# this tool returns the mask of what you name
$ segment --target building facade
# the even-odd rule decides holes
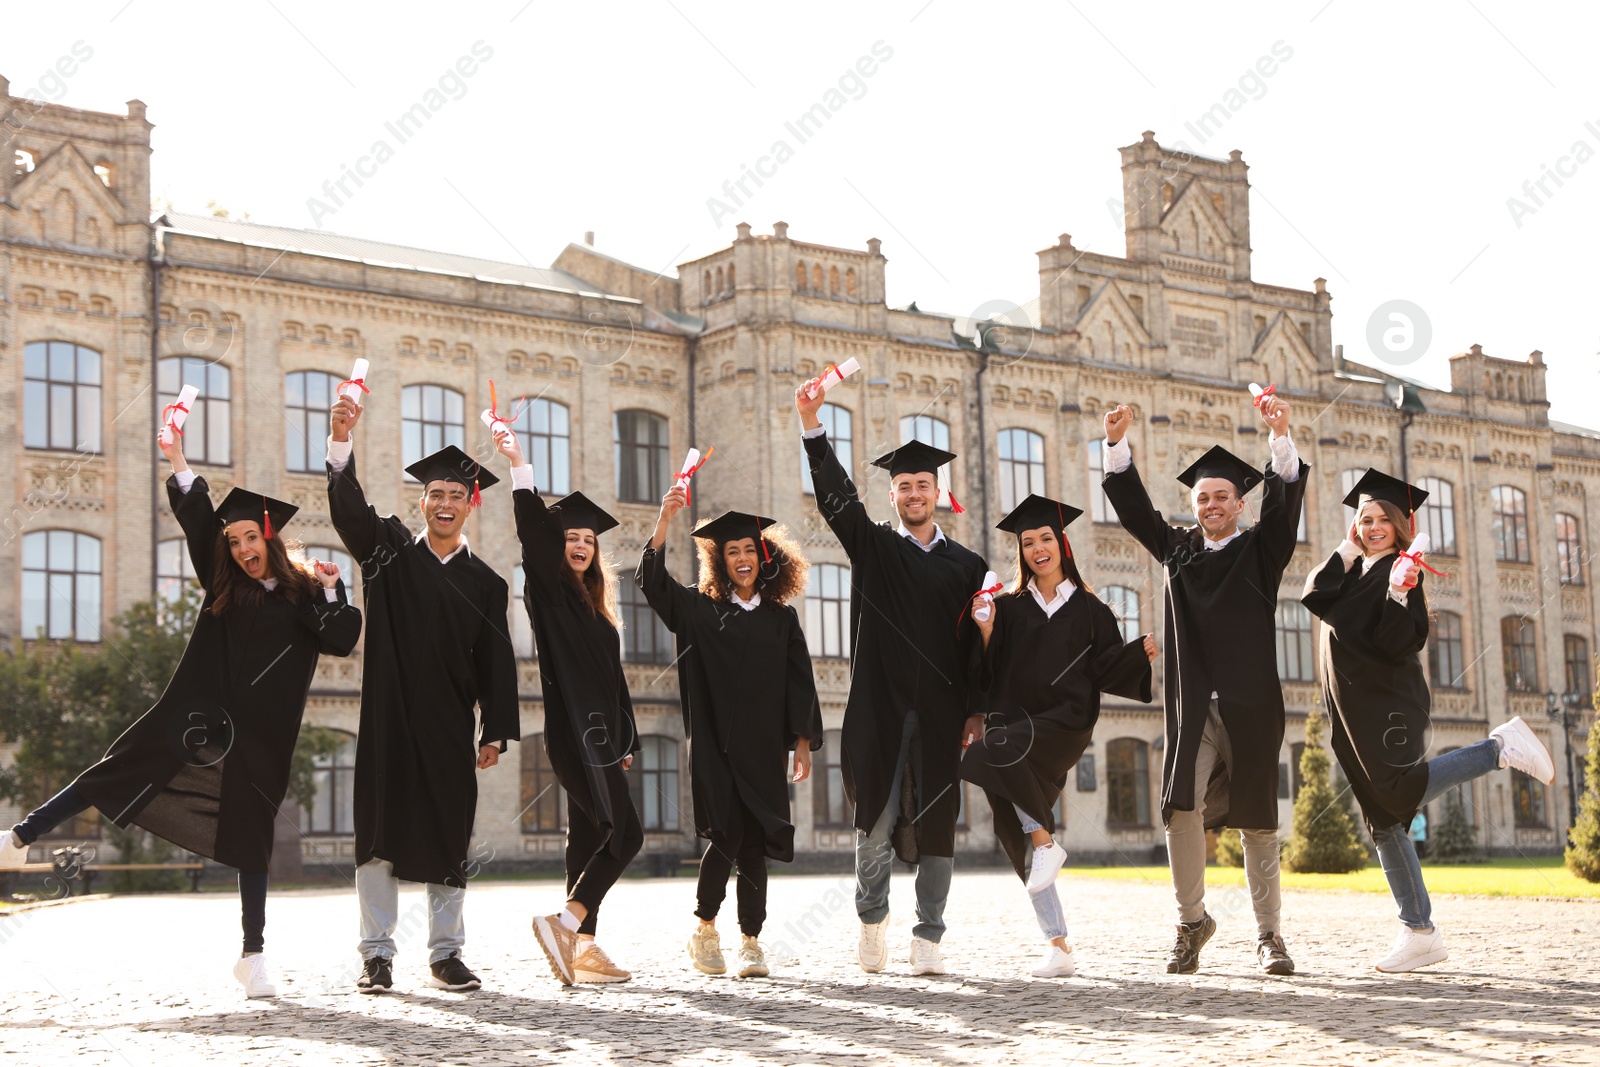
[[[603,546],[622,576],[626,667],[645,747],[633,774],[652,867],[664,871],[695,850],[672,641],[633,590],[631,574],[672,474],[689,446],[718,450],[696,480],[693,509],[703,518],[730,506],[776,516],[792,529],[815,564],[802,605],[829,735],[810,782],[792,788],[801,865],[847,864],[854,837],[836,762],[849,672],[849,563],[821,521],[803,467],[792,397],[796,382],[853,357],[864,370],[831,392],[823,418],[874,515],[889,519],[887,478],[867,461],[913,436],[960,453],[950,475],[966,514],[942,514],[943,527],[1009,575],[1015,550],[991,523],[1030,490],[1064,498],[1089,512],[1070,532],[1080,568],[1133,634],[1161,630],[1161,571],[1118,526],[1098,487],[1100,417],[1117,402],[1138,413],[1130,441],[1159,507],[1182,519],[1188,501],[1171,475],[1215,443],[1255,460],[1268,452],[1245,383],[1271,381],[1294,406],[1293,435],[1312,470],[1301,544],[1278,592],[1279,662],[1289,714],[1280,793],[1287,826],[1306,715],[1318,706],[1313,623],[1297,602],[1303,581],[1349,525],[1340,498],[1368,465],[1402,473],[1434,494],[1418,518],[1435,543],[1430,602],[1439,617],[1426,656],[1435,694],[1430,754],[1474,741],[1513,713],[1525,716],[1563,764],[1568,740],[1546,707],[1587,704],[1599,606],[1589,570],[1587,486],[1600,486],[1600,433],[1549,422],[1542,354],[1507,360],[1472,348],[1453,358],[1447,391],[1341,358],[1324,280],[1305,291],[1260,283],[1250,277],[1249,186],[1243,158],[1207,159],[1164,149],[1150,133],[1123,150],[1127,256],[1077,251],[1067,235],[1039,253],[1040,293],[1026,311],[980,324],[885,303],[886,258],[876,238],[855,250],[738,228],[731,244],[664,277],[573,244],[547,270],[209,216],[150,216],[150,124],[140,101],[118,116],[13,98],[0,79],[0,404],[19,429],[0,440],[0,634],[7,643],[99,639],[112,617],[140,599],[178,594],[192,575],[164,494],[154,428],[183,383],[201,390],[184,437],[189,460],[218,494],[243,484],[301,507],[290,534],[357,575],[328,522],[322,461],[332,389],[365,357],[371,394],[357,438],[366,491],[381,511],[420,520],[402,466],[446,442],[496,461],[479,418],[494,380],[503,413],[514,407],[540,485],[557,494],[580,488],[622,520]],[[1065,846],[1079,858],[1147,862],[1160,842],[1161,709],[1109,699],[1093,745],[1062,797]],[[500,867],[560,864],[563,802],[537,740],[543,718],[532,633],[515,602],[510,623],[520,658],[524,742],[481,778],[474,859]],[[345,750],[320,767],[318,799],[295,833],[307,865],[351,863],[350,791],[362,661],[359,655],[320,665],[306,719],[346,733]],[[1560,846],[1571,800],[1565,771],[1552,788],[1500,771],[1462,790],[1483,845],[1498,851],[1548,852]],[[521,591],[508,491],[493,490],[467,528],[472,547]],[[957,846],[972,860],[997,861],[985,799],[968,796]],[[668,549],[676,575],[689,580],[694,554],[683,522]]]

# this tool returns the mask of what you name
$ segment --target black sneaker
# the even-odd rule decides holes
[[[455,953],[430,965],[432,976],[428,983],[434,987],[454,991],[473,990],[481,987],[480,979],[470,971]]]
[[[389,993],[393,988],[391,958],[384,956],[374,956],[365,961],[362,975],[357,982],[358,991],[365,994]]]
[[[1260,937],[1256,948],[1258,961],[1267,974],[1283,976],[1295,974],[1295,966],[1280,935],[1273,934]]]
[[[1168,974],[1192,974],[1198,970],[1199,953],[1216,931],[1218,925],[1208,913],[1203,913],[1202,919],[1195,922],[1178,924],[1176,941],[1170,953],[1166,968]]]

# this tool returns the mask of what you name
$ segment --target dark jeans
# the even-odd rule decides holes
[[[698,883],[696,916],[707,922],[715,920],[726,895],[727,880],[737,861],[738,878],[736,895],[739,924],[742,934],[758,938],[765,920],[768,877],[765,835],[760,824],[735,798],[736,819],[728,834],[713,832],[701,861]]]
[[[568,803],[569,821],[565,853],[568,899],[584,905],[588,913],[579,928],[579,933],[591,936],[595,933],[598,909],[606,894],[643,846],[643,828],[631,800],[613,814],[622,822],[615,830],[622,846],[622,856],[613,855],[602,831],[577,804]]]

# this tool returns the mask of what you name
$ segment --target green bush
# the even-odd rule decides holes
[[[1293,829],[1284,853],[1284,864],[1291,871],[1299,873],[1348,873],[1365,868],[1369,852],[1360,839],[1347,790],[1335,794],[1330,782],[1330,758],[1323,745],[1324,721],[1320,712],[1313,710],[1306,718],[1306,741],[1300,763],[1302,786],[1294,804]]]

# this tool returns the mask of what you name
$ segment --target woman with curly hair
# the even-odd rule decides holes
[[[694,968],[715,976],[727,971],[714,921],[726,894],[727,878],[737,865],[738,919],[743,937],[738,959],[738,977],[766,977],[770,970],[758,938],[766,915],[767,859],[791,862],[795,853],[787,784],[808,778],[812,751],[821,746],[823,733],[809,653],[799,618],[790,601],[804,590],[809,564],[775,520],[732,510],[694,530],[699,556],[698,589],[681,585],[669,575],[662,552],[671,518],[688,503],[685,489],[675,486],[664,496],[654,533],[643,551],[636,579],[652,608],[677,638],[680,695],[689,743],[695,829],[709,841],[701,862],[697,894],[699,925],[687,944]],[[794,751],[794,774],[788,775],[788,752]]]

